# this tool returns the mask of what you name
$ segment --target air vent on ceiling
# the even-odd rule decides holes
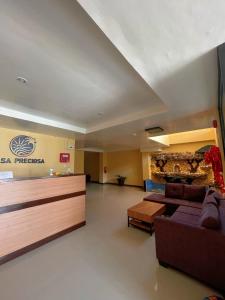
[[[154,134],[163,132],[165,130],[163,128],[156,126],[158,127],[154,127],[145,129],[145,131],[149,133],[150,134]]]
[[[29,81],[25,78],[23,77],[18,76],[20,77],[18,77],[15,79],[21,83],[25,84]]]

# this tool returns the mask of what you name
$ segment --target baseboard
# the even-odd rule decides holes
[[[144,189],[144,186],[134,185],[125,184],[122,186],[133,187]],[[107,184],[119,186],[117,183],[107,182],[102,184]]]
[[[91,183],[100,184],[104,185],[107,184],[119,186],[118,183],[106,182],[102,183],[104,182],[93,181],[88,182]],[[143,186],[135,185],[124,184],[123,186],[132,187],[134,187],[144,189],[144,184]]]

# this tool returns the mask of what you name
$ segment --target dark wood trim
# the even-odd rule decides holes
[[[20,210],[36,206],[38,206],[53,202],[64,200],[70,198],[81,196],[86,194],[86,191],[78,191],[80,192],[76,192],[62,195],[46,198],[38,200],[31,201],[22,203],[14,204],[1,207],[0,208],[0,214],[8,213],[14,211]]]
[[[124,184],[123,187],[124,186],[131,187],[135,187],[139,188],[144,189],[144,186],[142,185],[138,186],[140,185],[134,185]],[[118,183],[109,182],[106,182],[102,184],[107,184],[114,185],[122,187],[123,186],[121,186],[119,185],[118,184]]]
[[[124,184],[124,186],[131,187],[135,187],[139,188],[144,189],[144,186],[142,185],[138,186],[140,185],[134,185]],[[118,185],[118,184],[117,183],[117,185]]]
[[[85,225],[86,224],[86,220],[82,222],[77,224],[73,226],[59,232],[41,240],[34,243],[30,245],[16,251],[12,253],[6,255],[2,257],[0,257],[0,265],[1,265],[13,259],[37,248],[51,241],[60,237],[77,229]]]

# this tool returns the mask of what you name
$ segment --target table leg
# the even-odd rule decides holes
[[[150,233],[151,237],[153,233],[153,225],[154,224],[150,223]]]
[[[128,228],[130,224],[129,221],[129,215],[128,217]]]

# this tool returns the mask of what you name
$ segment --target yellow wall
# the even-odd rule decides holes
[[[6,164],[0,163],[0,171],[13,171],[15,177],[26,176],[24,177],[35,176],[47,176],[50,168],[54,168],[55,171],[60,172],[66,171],[69,167],[72,172],[74,171],[74,150],[68,150],[67,148],[68,144],[74,144],[75,140],[66,138],[47,135],[30,132],[14,130],[12,129],[0,128],[0,158],[10,158],[12,162],[11,164]],[[34,153],[26,158],[43,158],[46,162],[43,164],[35,164],[23,163],[25,164],[18,163],[14,164],[15,155],[10,151],[9,144],[12,139],[18,135],[26,135],[32,137],[36,139],[36,147]],[[59,162],[59,156],[60,152],[70,153],[70,163],[64,164]]]
[[[82,150],[75,150],[75,159],[74,172],[77,173],[84,173],[84,151]]]
[[[151,155],[147,152],[142,152],[142,162],[143,176],[143,180],[150,179],[151,179],[151,171],[149,166],[151,165]]]
[[[215,145],[215,140],[208,140],[210,141],[198,142],[186,143],[178,144],[174,144],[170,146],[167,148],[163,148],[163,151],[161,152],[194,152],[203,147],[207,145]]]
[[[201,129],[197,130],[182,132],[166,135],[155,136],[150,138],[154,141],[158,142],[159,144],[168,146],[174,144],[189,143],[196,142],[200,142],[198,141],[204,142],[214,140],[217,138],[215,129],[213,128],[204,128],[206,129]]]
[[[142,158],[141,154],[139,150],[133,150],[131,151],[123,151],[111,152],[107,152],[107,166],[108,170],[107,175],[107,182],[115,183],[116,182],[116,175],[119,175],[127,177],[125,184],[132,185],[143,186],[143,181],[142,162]]]
[[[102,183],[106,183],[107,181],[107,172],[105,172],[104,168],[106,167],[107,169],[107,153],[105,152],[101,153],[100,153],[99,170],[99,182]]]
[[[195,142],[199,142],[208,143],[208,141],[215,140],[216,138],[216,133],[214,128],[204,128],[206,129],[202,129],[196,130],[183,132],[172,134],[169,135],[169,143],[171,144],[190,143]]]
[[[85,151],[84,154],[84,172],[87,176],[88,173],[91,177],[91,181],[99,182],[99,178],[100,170],[99,168],[100,164],[100,154],[97,152],[91,152]]]

